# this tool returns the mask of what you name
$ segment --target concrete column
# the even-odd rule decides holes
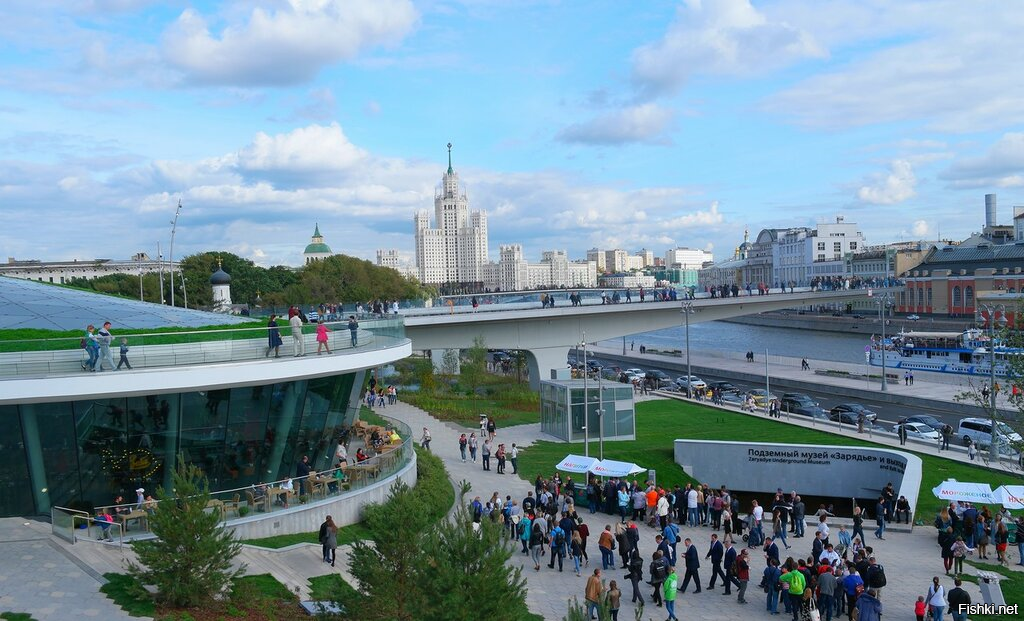
[[[567,369],[567,359],[570,347],[565,346],[545,348],[536,348],[527,350],[527,364],[529,371],[530,386],[532,390],[540,390],[540,381],[551,379],[551,369]]]
[[[158,408],[161,407],[162,401],[166,400],[169,406],[167,418],[165,422],[166,428],[164,432],[164,466],[163,487],[166,492],[173,493],[173,474],[176,469],[179,450],[179,435],[181,416],[181,400],[179,394],[168,394],[158,400]]]
[[[436,373],[445,373],[444,362],[444,356],[447,351],[453,351],[446,349],[431,349],[431,359]],[[456,359],[455,357],[456,362],[454,371],[455,375],[460,373],[460,365],[458,356],[461,350],[455,349]]]
[[[24,404],[19,407],[21,414],[21,418],[31,486],[36,508],[36,512],[40,514],[49,513],[51,506],[48,488],[45,466],[43,458],[36,413],[36,406],[32,404]]]

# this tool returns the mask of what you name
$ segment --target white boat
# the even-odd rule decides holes
[[[989,336],[981,329],[970,329],[963,332],[903,332],[891,338],[886,338],[884,343],[876,336],[872,337],[868,351],[868,362],[873,366],[881,367],[884,354],[886,367],[908,371],[918,371],[985,376],[990,376],[993,353]],[[997,338],[994,343],[995,375],[1005,377],[1009,372],[1008,358],[1024,355],[1024,349],[1005,347]]]

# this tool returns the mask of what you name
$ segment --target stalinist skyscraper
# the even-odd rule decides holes
[[[419,211],[414,217],[417,273],[421,282],[430,284],[457,283],[470,284],[482,282],[482,265],[488,261],[488,240],[486,211],[469,211],[469,202],[465,189],[460,186],[458,173],[453,169],[451,162],[451,142],[448,146],[449,166],[435,192],[435,228],[430,228],[429,211]]]

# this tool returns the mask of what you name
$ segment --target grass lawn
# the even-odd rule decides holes
[[[27,613],[5,612],[0,612],[0,619],[7,621],[36,621],[34,617]]]
[[[475,429],[479,424],[479,414],[484,413],[494,418],[498,426],[503,427],[540,422],[539,395],[529,389],[528,383],[518,383],[514,377],[491,375],[484,375],[484,384],[476,392],[463,390],[457,385],[449,389],[442,388],[427,392],[400,391],[400,399],[414,406],[429,412],[435,417],[460,424]]]
[[[856,437],[836,435],[675,400],[658,400],[639,403],[636,407],[636,441],[605,442],[605,458],[635,463],[646,468],[656,469],[659,484],[669,486],[692,481],[674,461],[673,439],[699,439],[816,445],[869,446],[882,446]],[[989,483],[994,488],[1001,484],[1021,484],[1021,477],[992,471],[931,455],[909,451],[919,456],[923,462],[922,488],[914,514],[929,523],[932,515],[944,504],[933,497],[930,490],[944,480],[951,478],[961,481]],[[532,482],[538,474],[550,477],[556,464],[569,453],[584,454],[582,443],[571,444],[547,442],[541,442],[522,450],[519,459],[521,477]],[[712,481],[708,482],[714,487],[726,482]],[[591,450],[596,452],[597,442],[591,442]]]
[[[318,532],[307,532],[252,539],[242,540],[242,543],[272,549],[280,549],[294,544],[305,543],[319,544],[318,537]],[[338,541],[339,545],[344,545],[368,538],[371,533],[360,523],[339,528]]]
[[[227,340],[266,338],[266,323],[257,321],[228,325],[220,325],[197,327],[169,327],[145,329],[119,329],[116,325],[111,329],[116,339],[125,336],[129,337],[129,345],[148,345],[188,343]],[[80,349],[80,340],[85,332],[84,324],[81,330],[67,331],[60,331],[37,329],[22,329],[0,330],[0,351],[6,352],[21,351],[43,351]],[[146,334],[151,336],[130,338],[140,334]],[[282,330],[283,335],[289,334],[288,330]],[[115,339],[115,347],[119,341]],[[101,323],[96,323],[98,329]]]

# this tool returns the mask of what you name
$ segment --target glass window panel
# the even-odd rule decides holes
[[[25,447],[20,417],[17,406],[0,406],[0,420],[4,421],[0,428],[0,511],[4,515],[25,515],[33,512],[34,504],[26,459]]]
[[[34,440],[38,440],[40,462],[43,472],[38,474],[45,476],[45,494],[50,505],[67,506],[81,501],[77,447],[71,402],[57,403],[27,404],[19,406],[22,416],[22,423],[29,451],[33,451]],[[36,506],[37,510],[48,512],[49,506]],[[113,500],[111,498],[89,500]]]

